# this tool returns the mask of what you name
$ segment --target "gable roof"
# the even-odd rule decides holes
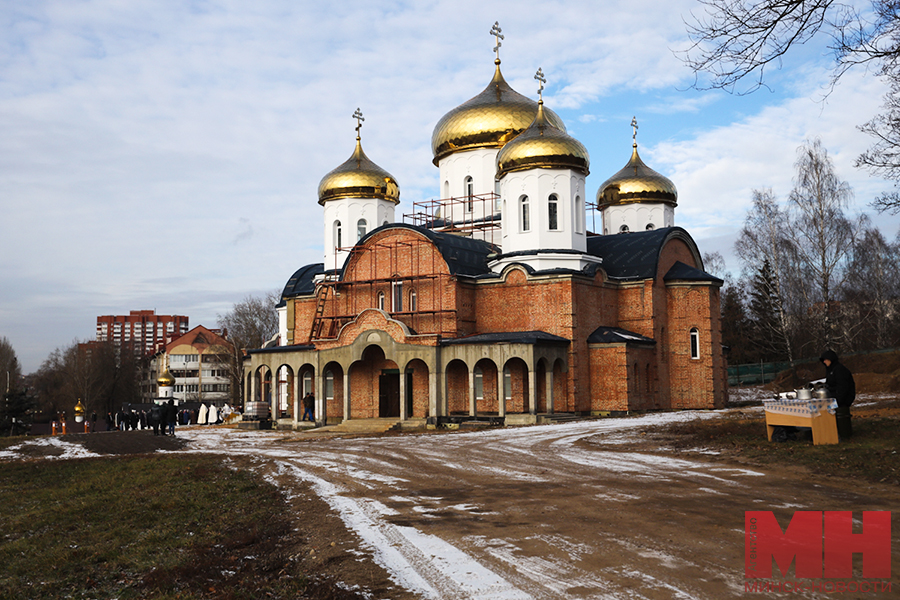
[[[723,280],[701,270],[685,264],[680,261],[676,261],[675,263],[663,277],[664,281],[680,280],[710,282],[720,284],[724,284]]]
[[[325,274],[324,263],[314,263],[302,267],[295,272],[289,279],[286,284],[282,293],[283,298],[313,294],[315,290],[314,278],[318,275]]]
[[[700,254],[694,241],[686,231],[679,227],[669,227],[647,231],[595,236],[587,238],[587,253],[603,259],[602,266],[611,279],[651,279],[656,277],[660,255],[666,243],[674,239],[682,240],[688,246],[695,258],[696,263],[702,265]]]
[[[363,246],[370,237],[385,230],[398,228],[411,230],[421,234],[430,240],[437,248],[448,266],[450,274],[457,275],[475,276],[491,272],[488,266],[488,255],[499,253],[499,248],[487,242],[457,235],[436,232],[423,227],[402,223],[389,223],[371,231],[358,242],[356,246]],[[341,279],[343,279],[346,271],[348,260],[341,271]]]

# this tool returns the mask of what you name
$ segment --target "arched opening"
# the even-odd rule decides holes
[[[655,225],[652,223],[648,223],[646,227],[646,230],[650,231],[655,229]]]
[[[619,233],[627,233],[629,232],[629,228],[628,225],[624,225],[624,223],[619,229]]]
[[[506,363],[504,368],[505,378],[504,388],[508,388],[508,399],[505,400],[507,413],[528,413],[530,410],[530,404],[528,378],[528,367],[524,360],[520,358],[512,358]]]
[[[536,408],[536,413],[544,413],[548,412],[549,406],[549,402],[547,386],[547,364],[544,359],[540,359],[535,370],[535,386]]]
[[[380,291],[377,295],[377,308],[380,310],[384,311],[385,309],[385,299],[386,297],[384,292]]]
[[[343,247],[342,238],[342,226],[341,221],[338,220],[334,222],[334,241],[336,250]]]
[[[447,365],[445,373],[447,391],[446,395],[447,399],[447,411],[448,415],[464,415],[469,414],[469,392],[468,369],[467,365],[461,360],[455,359]]]
[[[574,410],[574,406],[569,406],[568,395],[568,379],[564,361],[558,358],[554,363],[552,372],[553,376],[553,405],[554,411],[562,411],[564,412]]]
[[[690,331],[690,347],[691,359],[700,359],[699,341],[699,330],[696,328],[692,328]]]
[[[282,365],[277,369],[276,384],[276,414],[277,418],[294,418],[295,414],[294,403],[294,374],[292,369],[287,365]]]
[[[499,415],[498,383],[498,369],[495,363],[489,359],[480,359],[475,366],[475,384],[476,410],[477,414],[482,414]]]
[[[357,223],[357,241],[361,240],[365,236],[367,232],[367,223],[365,219],[359,219]]]
[[[466,198],[465,207],[466,205],[466,212],[470,213],[473,211],[474,197],[474,182],[472,176],[467,176],[464,181],[464,194]]]
[[[325,367],[322,374],[323,382],[323,387],[322,394],[325,407],[325,415],[321,416],[321,420],[318,416],[316,420],[327,421],[327,415],[343,416],[344,378],[343,366],[336,362],[329,362]]]
[[[386,358],[383,349],[375,344],[364,349],[361,360],[354,362],[349,371],[350,387],[353,399],[352,409],[355,418],[400,418],[400,373],[398,365],[393,361]]]
[[[409,291],[409,301],[408,312],[416,312],[418,308],[417,305],[417,291],[413,289]]]
[[[419,359],[412,359],[405,368],[405,396],[402,400],[406,402],[406,414],[408,418],[422,418],[430,416],[429,409],[429,370],[427,364]]]
[[[580,195],[577,195],[575,201],[575,207],[574,224],[576,233],[584,233],[585,211],[584,203]]]

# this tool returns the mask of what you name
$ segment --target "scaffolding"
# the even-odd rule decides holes
[[[495,245],[499,244],[501,233],[501,213],[498,205],[499,195],[495,193],[488,193],[442,199],[413,202],[413,213],[403,213],[404,222],[439,232],[470,237],[486,241]]]
[[[395,239],[339,249],[348,252],[347,265],[356,264],[353,280],[341,280],[337,276],[327,277],[316,288],[316,307],[310,330],[310,341],[337,339],[342,327],[356,319],[361,312],[369,308],[379,308],[390,314],[391,318],[401,321],[414,333],[438,335],[455,334],[457,310],[443,294],[449,287],[451,275],[442,271],[440,254],[429,239],[421,238],[407,239]],[[360,278],[359,266],[368,263],[368,276]]]

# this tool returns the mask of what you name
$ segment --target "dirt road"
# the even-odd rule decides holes
[[[247,459],[301,502],[309,484],[339,515],[356,540],[329,549],[334,554],[361,550],[360,561],[371,555],[395,584],[391,598],[489,599],[550,598],[712,598],[745,597],[743,573],[744,553],[744,510],[773,510],[784,525],[795,510],[890,510],[898,508],[897,488],[816,480],[785,467],[753,471],[702,453],[678,458],[651,444],[639,451],[621,451],[624,442],[633,450],[642,430],[661,422],[714,417],[709,413],[670,414],[469,433],[427,434],[369,438],[324,438],[303,434],[195,428],[178,433],[190,441],[188,449]],[[893,564],[899,566],[895,527]],[[854,597],[876,598],[890,596],[870,593]],[[815,597],[797,592],[793,597]]]

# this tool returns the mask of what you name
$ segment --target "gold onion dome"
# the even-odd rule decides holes
[[[513,90],[502,76],[499,65],[500,61],[496,59],[494,76],[490,83],[481,93],[444,115],[435,126],[432,138],[433,163],[437,166],[440,159],[457,151],[481,148],[501,148],[528,127],[533,121],[537,112],[537,103]],[[545,110],[545,119],[560,131],[566,131],[563,121],[553,111]]]
[[[157,379],[158,386],[163,387],[170,387],[175,385],[175,379],[167,368],[162,375]]]
[[[85,408],[81,402],[80,398],[79,398],[75,407],[74,408],[74,413],[76,417],[79,416],[83,416],[86,412]]]
[[[644,202],[660,202],[677,206],[677,189],[672,181],[645,165],[639,156],[636,143],[634,143],[632,156],[627,165],[600,186],[596,198],[598,206],[605,206]]]
[[[360,137],[357,137],[355,150],[352,155],[347,161],[324,176],[318,187],[318,201],[321,206],[328,200],[347,198],[384,199],[399,204],[399,187],[393,176],[370,160],[362,150]]]
[[[550,122],[547,116],[549,110],[545,109],[542,100],[538,103],[538,112],[530,126],[502,148],[497,157],[497,179],[510,172],[535,168],[549,168],[572,169],[580,172],[587,176],[589,172],[589,155],[584,145]]]

